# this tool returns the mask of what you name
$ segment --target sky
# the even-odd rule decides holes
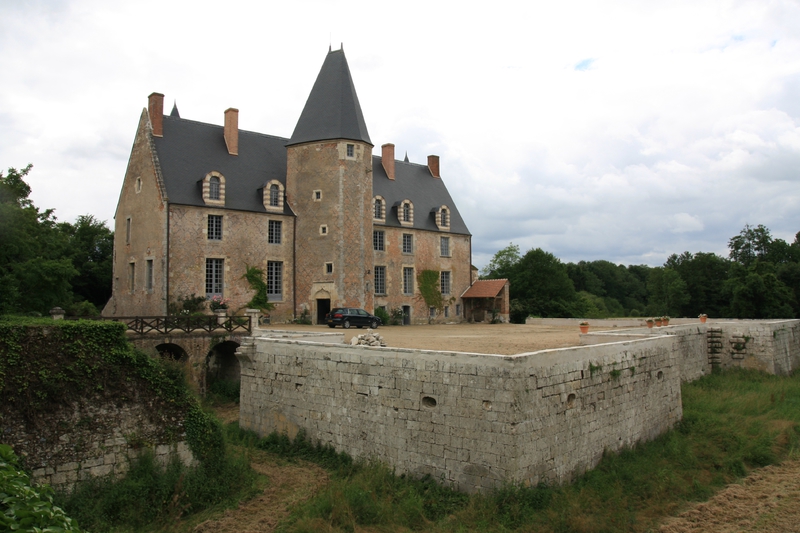
[[[800,228],[800,4],[796,1],[495,1],[491,4],[435,0],[386,3],[351,1],[210,1],[4,0],[0,10],[0,170],[35,165],[28,177],[36,207],[54,209],[58,220],[71,222],[86,213],[113,226],[116,205],[141,110],[152,92],[164,93],[166,113],[176,101],[182,118],[222,125],[225,108],[239,108],[239,128],[289,138],[330,46],[344,49],[376,154],[385,142],[395,143],[397,157],[424,164],[429,154],[439,155],[442,176],[472,235],[473,263],[481,269],[497,251],[514,242],[523,252],[540,247],[566,262],[607,260],[620,264],[661,265],[672,253],[707,252],[728,256],[727,242],[747,224],[767,226],[774,237],[792,242]]]

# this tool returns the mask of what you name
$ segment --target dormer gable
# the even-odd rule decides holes
[[[201,181],[203,202],[207,205],[218,206],[225,206],[225,179],[223,175],[216,171],[210,171]]]

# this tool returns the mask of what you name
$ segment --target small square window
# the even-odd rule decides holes
[[[352,144],[347,144],[346,150],[347,156],[348,157],[354,157],[354,145]]]
[[[325,273],[328,274],[332,274],[333,272],[333,263],[329,262],[327,263],[325,263]]]
[[[328,231],[327,225],[321,225],[320,228],[320,234],[322,235],[326,235]]]
[[[321,201],[322,194],[321,190],[314,190],[313,193],[313,197],[314,201]]]

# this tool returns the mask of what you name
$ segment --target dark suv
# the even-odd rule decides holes
[[[352,308],[334,308],[325,317],[326,322],[330,328],[334,328],[340,324],[344,329],[348,329],[352,325],[360,328],[367,326],[373,329],[377,329],[382,323],[380,318],[369,313],[362,309]]]

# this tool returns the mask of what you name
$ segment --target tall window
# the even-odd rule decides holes
[[[272,184],[269,190],[270,194],[269,199],[269,205],[273,207],[278,207],[280,203],[280,190],[278,184]]]
[[[212,176],[209,180],[209,199],[214,200],[220,200],[220,179],[216,176]]]
[[[153,291],[153,270],[154,264],[152,259],[148,259],[146,262],[146,284],[145,286],[147,291]]]
[[[282,222],[280,221],[269,220],[268,225],[268,244],[281,244],[282,234]]]
[[[411,222],[411,207],[410,203],[407,202],[402,204],[402,221],[405,222]]]
[[[384,218],[383,211],[383,202],[380,198],[376,198],[374,201],[374,218],[377,219],[382,219]]]
[[[385,232],[381,230],[373,230],[373,249],[376,251],[385,251]]]
[[[447,227],[449,224],[449,213],[447,209],[446,208],[442,208],[440,214],[440,226]]]
[[[352,144],[347,144],[346,150],[347,156],[348,157],[354,157],[354,145]]]
[[[440,255],[444,257],[450,257],[450,237],[440,237]]]
[[[223,217],[220,215],[208,215],[207,232],[207,236],[208,240],[222,240],[222,223]]]
[[[206,258],[206,297],[209,298],[215,295],[223,295],[224,265],[224,260],[215,258]]]
[[[414,292],[414,269],[411,267],[403,267],[403,293],[407,295],[412,295]]]
[[[451,276],[451,272],[447,271],[442,271],[440,274],[440,287],[442,295],[446,295],[450,294]]]
[[[135,262],[130,262],[128,270],[128,287],[131,292],[133,292],[135,288]]]
[[[127,218],[126,219],[126,234],[125,232],[126,240],[126,244],[129,244],[131,239],[131,218],[129,217]]]
[[[413,253],[413,234],[402,234],[402,252],[409,254]]]
[[[375,293],[380,295],[386,294],[386,266],[374,266],[374,277]]]
[[[283,267],[283,262],[268,261],[267,266],[267,292],[268,300],[271,301],[282,300]]]

